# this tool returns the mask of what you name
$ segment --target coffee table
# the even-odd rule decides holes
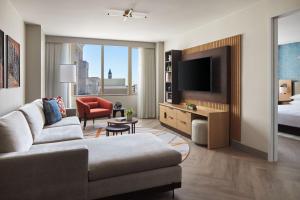
[[[118,124],[120,125],[110,125],[106,127],[106,136],[109,136],[109,133],[112,132],[114,136],[115,134],[118,135],[118,133],[121,133],[121,136],[123,132],[128,131],[129,134],[130,132],[130,126],[122,124]]]
[[[131,124],[131,133],[134,134],[135,132],[135,126],[138,121],[138,119],[136,118],[132,118],[132,120],[131,121],[127,121],[126,119],[126,117],[124,121],[117,120],[121,118],[110,118],[112,119],[108,119],[107,122],[108,126],[115,125],[122,125]]]

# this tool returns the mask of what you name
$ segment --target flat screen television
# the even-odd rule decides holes
[[[211,91],[212,89],[212,66],[211,57],[205,57],[203,58],[198,59],[183,61],[179,62],[178,71],[178,87],[179,91]]]

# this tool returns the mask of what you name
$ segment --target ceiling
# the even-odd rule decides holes
[[[300,28],[299,24],[300,20],[300,11],[293,13],[290,15],[284,17],[280,17],[278,20],[278,43],[280,44],[284,44],[296,42],[300,42]]]
[[[247,7],[258,1],[256,0],[11,0],[12,3],[26,22],[30,23],[41,24],[45,33],[49,35],[55,35],[81,37],[111,39],[145,41],[163,41],[175,34],[179,34],[193,29]],[[104,15],[107,9],[126,9],[132,8],[139,12],[144,12],[148,13],[148,19],[144,20],[140,19],[130,19],[124,22],[121,17],[109,17]]]

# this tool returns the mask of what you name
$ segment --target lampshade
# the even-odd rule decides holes
[[[76,81],[76,65],[68,64],[64,64],[60,65],[60,82],[71,83],[77,82]]]

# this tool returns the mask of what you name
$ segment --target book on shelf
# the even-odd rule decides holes
[[[166,82],[171,82],[171,75],[168,73],[166,73]]]

